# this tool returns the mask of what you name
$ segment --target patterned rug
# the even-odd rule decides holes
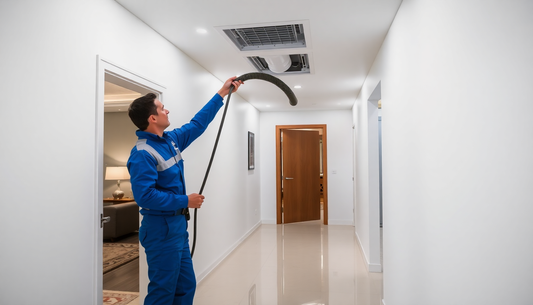
[[[128,304],[139,297],[139,293],[130,292],[114,291],[104,290],[103,293],[103,304],[106,305],[126,305]],[[135,302],[131,304],[138,304],[138,301]]]
[[[138,244],[118,243],[103,243],[103,272],[104,274],[121,266],[139,257],[139,251]]]

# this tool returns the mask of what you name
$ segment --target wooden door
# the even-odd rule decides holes
[[[283,130],[282,151],[282,179],[284,224],[285,223],[315,220],[320,220],[320,160],[319,131]]]

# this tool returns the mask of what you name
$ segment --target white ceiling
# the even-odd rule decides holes
[[[261,52],[241,52],[219,31],[219,27],[263,24],[296,21],[305,21],[310,27],[306,33],[307,47],[288,54],[309,54],[312,74],[304,74],[276,76],[292,88],[298,99],[298,105],[292,108],[283,92],[270,83],[258,80],[249,80],[239,91],[239,95],[261,111],[316,110],[351,109],[351,108],[400,5],[402,0],[330,0],[326,1],[314,0],[270,0],[266,1],[248,0],[231,0],[227,1],[213,0],[180,1],[176,0],[115,0],[163,36],[220,80],[225,80],[229,77],[257,71],[244,56],[260,56]],[[199,34],[196,29],[205,29],[207,33]],[[294,89],[294,85],[300,85],[302,89]]]
[[[104,94],[104,112],[123,112],[127,111],[130,103],[135,99],[143,95],[142,94],[132,90],[128,89],[116,84],[112,83],[108,81],[105,81]]]

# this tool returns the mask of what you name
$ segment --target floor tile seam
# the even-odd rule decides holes
[[[226,268],[234,269],[235,266],[243,267],[244,266],[248,268],[257,265],[254,263],[247,263],[243,264],[242,262],[234,261],[236,262],[224,261],[217,266],[217,270],[213,270],[209,275],[214,275],[218,272],[222,272],[226,273],[229,271],[223,269]],[[261,262],[261,264],[258,269],[260,273],[264,265],[268,259],[265,259],[265,262]],[[202,280],[202,283],[204,283],[204,280]]]
[[[266,254],[270,254],[274,249],[274,247],[272,247],[267,250],[263,250],[259,251],[255,250],[253,251],[247,250],[235,252],[233,252],[226,258],[230,259],[239,258],[239,256],[258,255]]]
[[[251,238],[253,238],[253,235],[257,232],[258,234],[260,230],[262,225],[260,225],[255,231],[255,232],[250,235],[244,240],[233,250],[221,261],[217,264],[217,265],[210,273],[214,271],[218,268],[223,264],[228,265],[230,266],[234,264],[238,264],[238,262],[233,263],[232,261],[231,263],[231,256],[237,252],[241,251],[243,246],[243,242],[244,243]],[[272,250],[269,251],[273,251],[273,248]]]
[[[355,295],[368,296],[381,297],[384,296],[380,293],[355,293]]]
[[[250,286],[257,282],[257,280],[260,276],[261,275],[266,264],[270,258],[270,257],[274,251],[275,248],[274,245],[273,245],[266,258],[261,263],[261,265],[258,271],[254,273],[251,277],[251,279],[248,283],[246,287],[252,287]],[[212,285],[215,286],[217,286],[213,284],[204,284],[204,287],[208,287]],[[242,302],[246,296],[245,296],[240,300],[241,304]],[[237,249],[234,251],[238,251]],[[231,267],[231,264],[227,264],[230,265]]]
[[[269,251],[265,251],[267,252],[265,259],[261,259],[261,263],[260,270],[268,260],[274,251],[276,247],[272,246]],[[242,265],[242,261],[238,261],[232,262],[233,261],[230,261],[226,262],[226,265],[232,266],[233,265]],[[253,255],[252,253],[246,254],[245,252],[244,256]]]
[[[270,252],[270,253],[261,264],[261,266],[259,269],[259,270],[252,280],[252,284],[257,282],[258,278],[260,278],[261,274],[263,274],[263,271],[267,269],[264,268],[267,267],[266,264],[274,253],[274,248],[276,247],[272,247],[272,249]],[[277,245],[277,240],[276,243]]]
[[[248,241],[251,243],[252,242],[256,242],[251,240],[251,239],[256,237],[252,235],[260,235],[261,227],[264,225],[260,225],[256,230],[254,233],[249,236],[244,240],[241,243],[235,250],[234,248],[235,253],[240,248],[245,248],[243,244]],[[277,239],[276,238],[274,242],[276,242]],[[257,242],[260,244],[261,244],[261,242]],[[241,249],[239,250],[243,250],[245,249]],[[244,245],[247,246],[249,245]]]
[[[247,291],[244,289],[241,290],[245,291],[244,295],[240,298],[237,304],[243,304],[243,301],[247,298],[249,294],[249,290],[256,281],[259,275],[260,277],[262,269],[263,268],[260,268],[259,272],[254,276],[252,278],[249,282],[245,287],[251,287],[246,289],[248,289]]]

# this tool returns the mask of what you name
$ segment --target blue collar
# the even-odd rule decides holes
[[[163,140],[168,137],[166,136],[167,132],[165,131],[162,138],[160,136],[149,132],[138,130],[135,132],[139,139],[147,139],[157,141]]]

